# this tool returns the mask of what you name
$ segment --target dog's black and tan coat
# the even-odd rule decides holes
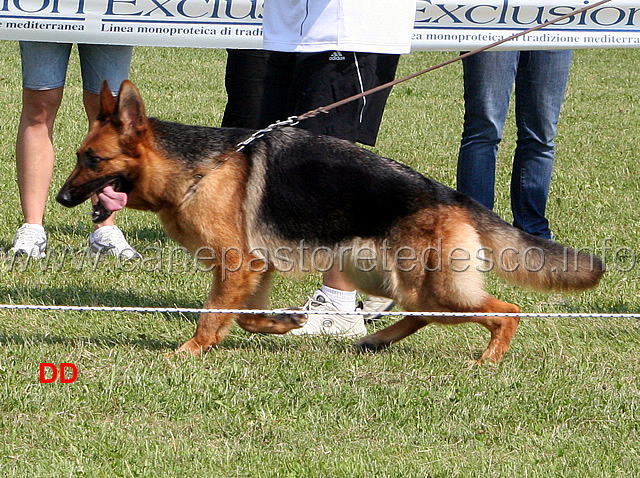
[[[485,291],[483,275],[489,268],[513,283],[544,290],[580,290],[596,286],[602,274],[602,264],[597,258],[521,232],[467,196],[423,176],[401,164],[341,140],[292,128],[278,128],[236,153],[236,145],[252,133],[248,130],[181,125],[147,117],[140,94],[131,82],[125,81],[116,100],[103,84],[100,115],[78,150],[78,163],[57,197],[59,202],[72,208],[108,185],[128,195],[128,207],[156,212],[171,237],[213,267],[214,282],[204,307],[225,309],[265,308],[272,272],[304,270],[312,265],[324,267],[336,260],[360,291],[392,298],[408,311],[518,313],[518,306],[495,299]],[[450,324],[474,321],[489,329],[492,338],[480,359],[497,361],[508,348],[520,320],[516,317],[444,317],[408,317],[357,342],[361,348],[374,349],[391,345],[431,322]],[[202,313],[194,337],[178,349],[196,354],[222,342],[234,319],[249,332],[282,334],[303,324],[303,316],[281,315],[269,316]],[[98,204],[93,219],[100,222],[111,212]],[[202,248],[212,252],[203,259]]]

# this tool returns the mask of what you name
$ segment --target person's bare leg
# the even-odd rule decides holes
[[[323,274],[323,285],[341,291],[345,291],[352,292],[356,290],[355,286],[349,279],[345,273],[341,272],[338,266],[335,265]],[[366,320],[370,320],[377,319],[381,317],[377,312],[384,312],[391,309],[395,305],[393,300],[385,297],[370,296],[366,298],[362,307],[364,311],[368,313],[364,316]]]
[[[42,225],[50,183],[52,178],[55,157],[52,138],[55,119],[62,99],[63,87],[50,90],[40,91],[23,89],[23,103],[16,144],[16,157],[17,173],[21,204],[25,223]]]
[[[340,271],[339,267],[335,265],[323,274],[323,284],[334,289],[345,291],[355,291],[356,287],[352,283],[347,276],[347,275]]]

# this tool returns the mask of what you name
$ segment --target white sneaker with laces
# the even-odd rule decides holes
[[[36,224],[30,224],[24,223],[17,231],[14,240],[14,244],[10,251],[11,254],[16,255],[24,255],[36,259],[40,259],[44,258],[46,254],[45,252],[47,245],[47,237],[43,226]]]
[[[341,314],[338,310],[320,290],[316,290],[312,296],[301,310],[303,311],[326,312],[321,314],[321,313],[306,314],[308,320],[303,327],[290,331],[289,334],[299,336],[305,335],[310,336],[316,336],[327,335],[345,337],[360,337],[367,334],[362,315],[347,315]]]
[[[126,260],[133,260],[142,256],[129,245],[122,232],[116,225],[112,226],[102,226],[89,235],[89,250],[98,254],[103,253],[122,258]]]
[[[368,296],[363,303],[362,309],[364,313],[364,321],[372,321],[378,319],[384,315],[380,312],[385,312],[390,310],[394,307],[395,303],[393,300],[385,297],[373,296]]]

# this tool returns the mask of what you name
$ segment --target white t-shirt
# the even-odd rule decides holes
[[[416,0],[264,0],[263,29],[264,49],[287,52],[313,52],[339,50],[346,51],[405,54],[410,52],[412,35],[416,11]]]

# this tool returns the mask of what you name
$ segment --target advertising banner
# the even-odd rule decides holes
[[[0,0],[0,39],[163,46],[219,48],[262,48],[262,14],[264,0]],[[469,50],[489,44],[584,7],[589,1],[572,1],[486,0],[482,2],[418,0],[416,4],[416,17],[413,40],[413,50]],[[640,46],[640,4],[636,1],[614,0],[502,45],[500,49],[615,48]],[[382,23],[371,28],[386,28]],[[389,1],[389,8],[393,8],[393,1]]]

